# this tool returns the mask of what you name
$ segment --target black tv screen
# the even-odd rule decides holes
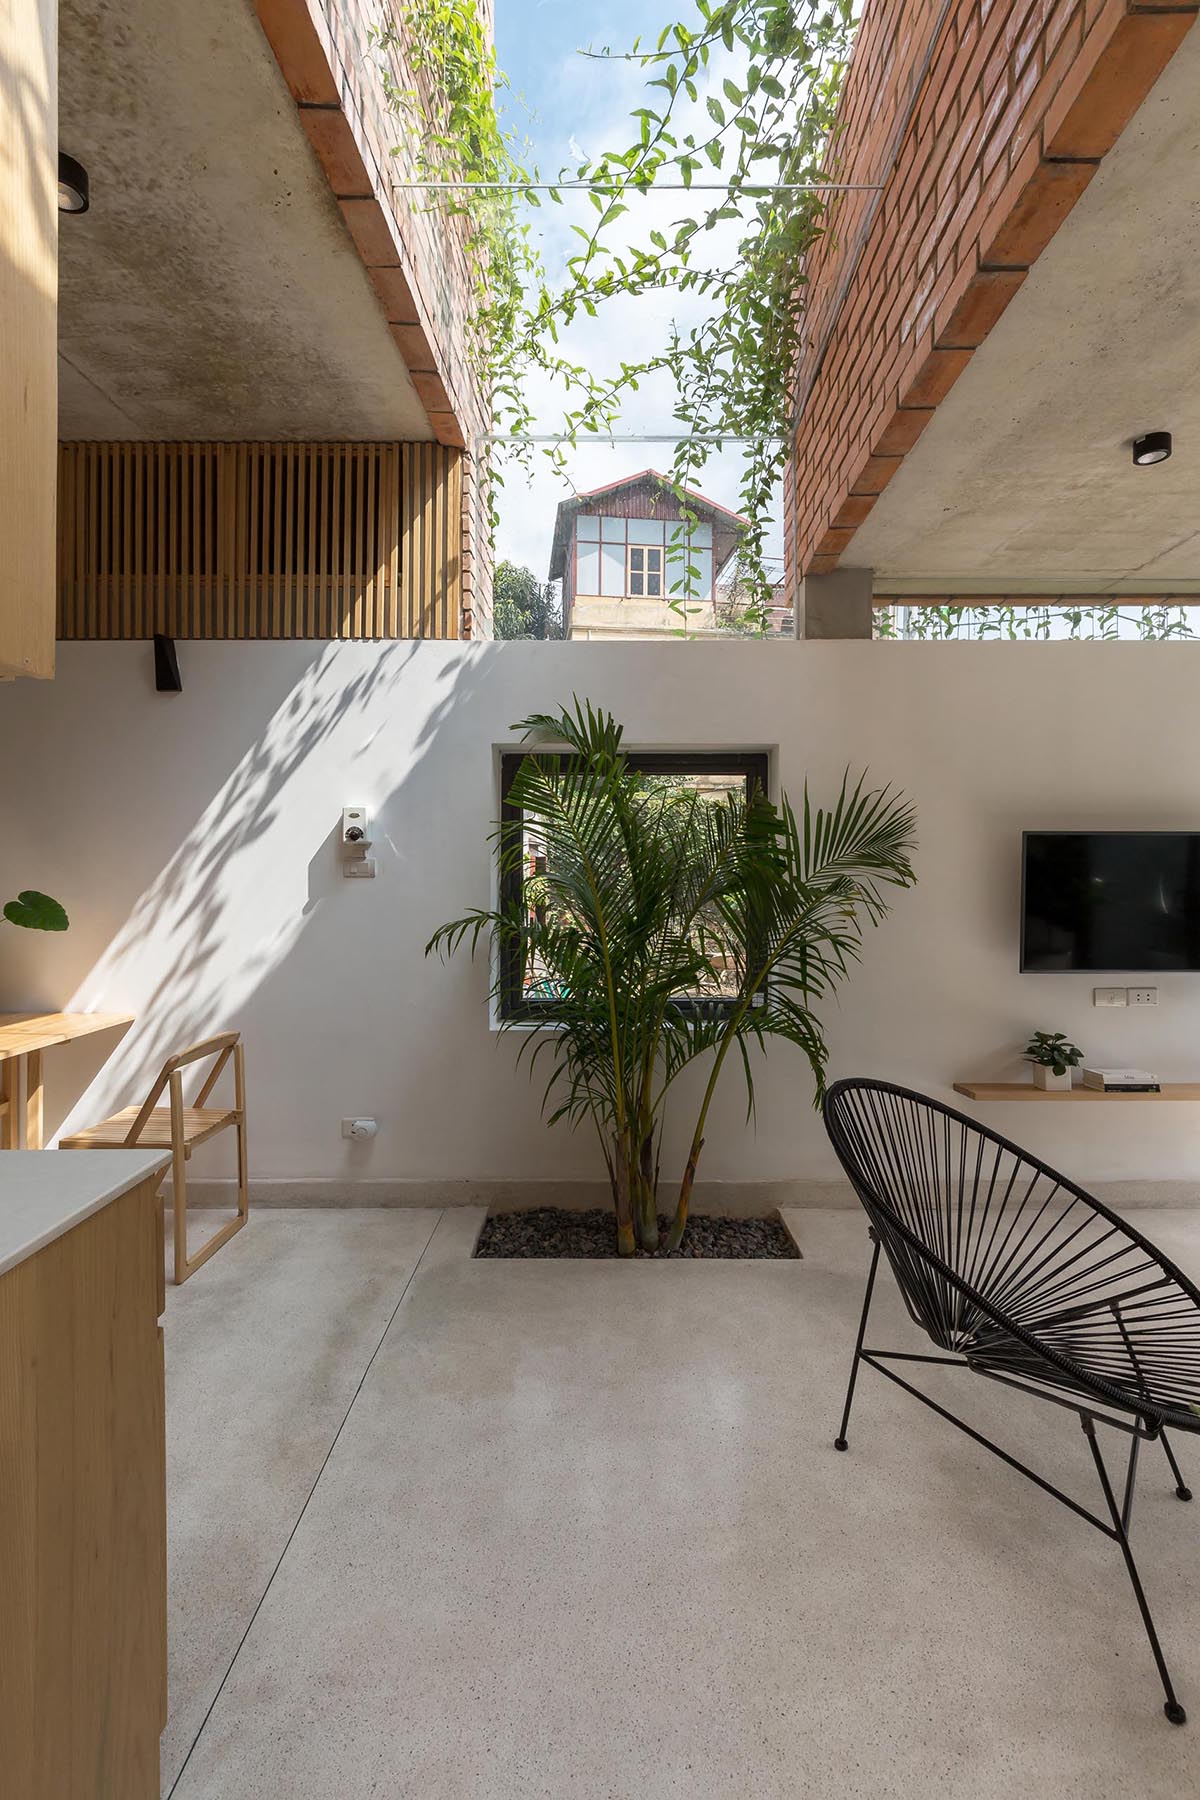
[[[1200,970],[1200,833],[1029,832],[1024,835],[1021,968],[1026,971],[1148,972]]]

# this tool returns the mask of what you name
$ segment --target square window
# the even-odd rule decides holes
[[[636,753],[626,756],[627,767],[642,773],[653,788],[690,789],[711,800],[768,791],[768,755],[764,752]],[[525,904],[532,913],[541,903],[534,891],[526,900],[526,887],[545,872],[547,851],[537,832],[527,827],[521,811],[507,797],[525,753],[504,753],[501,759],[501,838],[505,864],[502,875],[500,905]],[[547,970],[531,965],[521,968],[519,955],[506,950],[500,971],[499,1002],[501,1017],[533,1022],[554,1020],[554,981]],[[727,1006],[731,1003],[730,976],[725,970],[714,966],[712,991],[678,996],[681,1007]],[[519,842],[521,857],[509,859],[508,850]]]

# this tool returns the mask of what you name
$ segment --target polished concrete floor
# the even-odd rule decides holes
[[[1191,1725],[1171,1728],[1117,1548],[869,1370],[862,1376],[847,1456],[832,1449],[866,1267],[865,1222],[853,1211],[796,1214],[803,1262],[634,1264],[470,1261],[478,1214],[462,1211],[266,1211],[168,1302],[171,1713],[163,1754],[164,1791],[184,1800],[863,1800],[1182,1800],[1200,1788],[1200,1505],[1180,1505],[1157,1446],[1143,1452],[1134,1544]],[[1084,1440],[1072,1416],[959,1373],[935,1371],[938,1393],[1090,1505],[1098,1498]],[[1142,1213],[1137,1223],[1194,1273],[1200,1271],[1200,1213]],[[882,1279],[874,1339],[920,1349],[888,1278]],[[1177,1445],[1200,1494],[1200,1437]]]

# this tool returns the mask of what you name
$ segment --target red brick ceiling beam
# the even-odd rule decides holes
[[[254,0],[257,16],[299,110],[300,121],[320,161],[438,442],[464,449],[470,435],[484,425],[480,400],[462,357],[461,330],[454,327],[465,301],[466,285],[460,242],[451,241],[443,220],[398,202],[389,184],[396,166],[390,157],[396,126],[368,57],[368,8],[355,0]]]
[[[792,474],[785,491],[785,524],[794,567],[803,574],[833,570],[878,498],[1087,185],[1195,20],[1197,3],[1147,6],[1116,0],[868,0],[842,98],[838,180],[884,184],[880,194],[842,196],[829,230],[807,260],[809,344],[798,373],[798,426]]]

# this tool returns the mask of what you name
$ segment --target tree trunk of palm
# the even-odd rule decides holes
[[[693,1143],[682,1180],[674,1219],[665,1243],[665,1250],[668,1255],[678,1249],[686,1226],[697,1167],[704,1141],[702,1138]]]
[[[617,1219],[618,1251],[621,1256],[633,1256],[636,1247],[627,1144],[618,1136],[614,1141],[614,1151],[612,1165],[613,1192]]]
[[[614,1138],[613,1189],[617,1213],[619,1255],[632,1255],[637,1248],[653,1252],[659,1248],[653,1130],[644,1136],[630,1128],[623,1138]]]
[[[637,1174],[639,1201],[638,1235],[641,1247],[649,1251],[657,1251],[659,1243],[656,1184],[654,1166],[654,1133],[652,1128],[641,1137]]]

